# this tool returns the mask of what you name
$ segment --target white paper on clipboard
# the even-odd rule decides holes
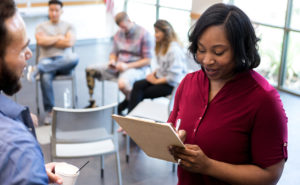
[[[135,142],[148,156],[168,161],[172,162],[176,162],[173,157],[169,152],[168,147],[173,145],[181,147],[184,147],[184,145],[170,124],[166,123],[158,123],[152,120],[134,117],[130,116],[125,116],[127,117],[116,115],[112,115],[112,117],[127,133]]]

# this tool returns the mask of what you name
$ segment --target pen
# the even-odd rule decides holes
[[[177,119],[176,126],[176,131],[178,131],[181,123],[181,119]]]
[[[181,119],[177,119],[176,126],[176,131],[178,131],[181,123]],[[177,162],[179,165],[181,161],[180,157],[177,161]]]

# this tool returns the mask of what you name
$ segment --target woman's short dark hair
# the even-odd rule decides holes
[[[208,27],[213,26],[223,25],[228,39],[234,52],[234,59],[236,63],[235,72],[241,72],[247,70],[252,69],[256,67],[260,64],[260,57],[258,53],[257,47],[257,43],[259,40],[256,36],[255,32],[250,20],[246,14],[242,10],[235,6],[220,3],[211,6],[205,11],[197,21],[195,25],[190,29],[189,34],[189,39],[190,43],[189,50],[197,62],[196,55],[198,48],[198,41],[200,37],[203,33]]]
[[[8,33],[7,26],[6,28],[5,21],[15,15],[16,11],[16,8],[14,0],[1,0],[0,7],[0,59],[3,59],[5,54],[6,47],[8,46],[11,39],[10,35]]]
[[[60,5],[61,9],[63,7],[63,3],[59,0],[51,0],[48,2],[48,6],[52,5],[50,4],[55,4]]]

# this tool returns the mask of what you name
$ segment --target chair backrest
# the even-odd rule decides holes
[[[166,122],[173,108],[174,101],[176,92],[178,86],[175,86],[172,92],[169,96],[165,97],[161,97],[152,99],[145,99],[138,104],[128,115],[133,116],[151,119],[160,122]]]
[[[115,123],[111,116],[113,114],[116,112],[117,103],[112,104],[100,107],[87,109],[69,109],[54,107],[53,110],[52,135],[52,140],[56,143],[70,143],[91,142],[105,139],[113,137],[116,132],[114,127]]]

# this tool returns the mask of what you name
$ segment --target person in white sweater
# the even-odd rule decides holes
[[[178,85],[186,73],[186,59],[185,54],[180,44],[176,34],[173,28],[169,22],[165,20],[157,20],[154,25],[156,43],[155,50],[158,67],[144,79],[134,83],[133,89],[129,100],[128,111],[129,112],[141,101],[146,98],[154,98],[166,96],[171,94],[174,87]]]

